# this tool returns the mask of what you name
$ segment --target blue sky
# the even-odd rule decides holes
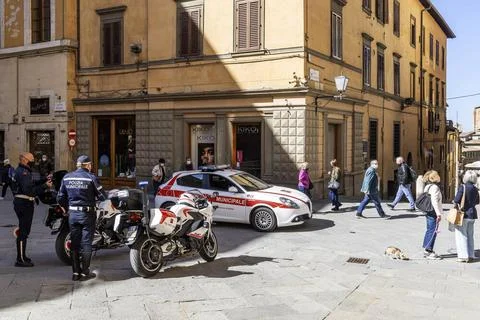
[[[431,0],[440,12],[454,32],[457,37],[448,41],[447,47],[447,98],[480,93],[480,62],[478,58],[480,55],[480,30],[476,26],[480,19],[480,1],[476,0]],[[447,118],[456,122],[458,113],[458,121],[463,127],[464,131],[473,130],[473,111],[476,106],[480,106],[480,95],[468,98],[447,100],[449,107],[447,113]]]

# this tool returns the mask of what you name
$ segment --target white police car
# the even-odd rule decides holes
[[[174,204],[182,193],[189,190],[197,189],[208,196],[209,200],[216,208],[214,215],[214,221],[232,222],[250,224],[259,231],[272,231],[278,227],[297,225],[312,217],[312,204],[309,198],[301,192],[294,189],[271,185],[245,172],[231,169],[219,169],[215,167],[210,167],[200,170],[176,172],[171,179],[159,187],[155,199],[155,208],[168,208]]]

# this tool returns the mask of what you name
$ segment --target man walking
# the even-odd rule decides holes
[[[410,208],[408,211],[415,212],[415,205],[413,197],[411,191],[411,183],[415,181],[416,175],[413,171],[404,161],[403,157],[397,157],[396,162],[398,166],[397,174],[398,190],[396,196],[394,200],[391,204],[387,204],[387,206],[394,210],[395,206],[399,203],[404,195],[405,195],[409,202]]]
[[[384,210],[382,209],[378,193],[378,177],[377,173],[378,165],[378,160],[372,160],[369,167],[366,172],[364,178],[361,189],[361,192],[365,194],[364,198],[360,204],[357,210],[356,214],[357,218],[364,218],[362,213],[366,206],[370,201],[373,202],[381,218],[389,217],[384,213]]]
[[[165,160],[164,158],[160,158],[157,165],[156,164],[152,170],[152,178],[153,192],[154,196],[155,196],[158,190],[159,186],[165,182],[166,180]]]
[[[36,196],[40,194],[44,189],[52,187],[52,182],[50,181],[43,183],[39,181],[35,182],[33,179],[31,168],[34,162],[34,158],[33,154],[26,152],[20,154],[19,160],[19,164],[14,173],[11,187],[14,198],[13,203],[15,212],[19,221],[19,232],[16,240],[17,252],[17,258],[15,264],[16,267],[33,267],[34,265],[31,259],[26,256],[27,239],[30,233],[33,218],[34,208],[34,202],[37,201]]]
[[[71,253],[73,274],[72,279],[74,281],[91,279],[96,277],[95,273],[91,273],[89,268],[91,263],[93,237],[95,230],[96,216],[95,205],[96,199],[103,200],[107,197],[97,178],[91,173],[92,167],[92,163],[89,157],[85,155],[81,155],[77,160],[77,170],[67,174],[63,178],[61,186],[57,196],[57,201],[66,213],[68,208],[69,220],[69,225],[71,233]]]

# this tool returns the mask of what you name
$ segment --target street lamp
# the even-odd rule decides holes
[[[336,89],[338,94],[334,95],[324,95],[316,96],[315,99],[315,113],[317,113],[318,109],[318,99],[323,99],[325,98],[338,100],[342,100],[345,96],[344,94],[347,88],[349,80],[349,78],[345,76],[341,75],[342,76],[337,76],[334,78],[335,82]]]

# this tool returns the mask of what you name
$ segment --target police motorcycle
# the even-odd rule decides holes
[[[142,190],[126,188],[109,190],[107,200],[97,202],[96,213],[97,217],[94,237],[92,245],[92,249],[95,251],[102,249],[114,249],[119,247],[132,245],[136,237],[136,233],[141,223],[144,210]],[[55,245],[55,250],[58,258],[67,265],[71,265],[70,251],[71,247],[70,232],[68,221],[68,216],[64,215],[60,206],[56,202],[56,196],[49,195],[50,202],[45,202],[50,205],[45,220],[45,225],[52,230],[51,234],[57,234]],[[60,187],[55,186],[57,193]]]
[[[137,233],[137,237],[130,249],[130,262],[135,273],[144,278],[156,275],[167,261],[172,261],[178,258],[199,254],[205,261],[210,262],[216,258],[218,251],[217,239],[211,227],[213,218],[214,208],[205,195],[197,190],[190,190],[181,195],[177,203],[168,210],[155,208],[148,211],[143,218],[141,231]],[[140,182],[141,187],[144,191],[146,200],[146,188],[147,182]]]

